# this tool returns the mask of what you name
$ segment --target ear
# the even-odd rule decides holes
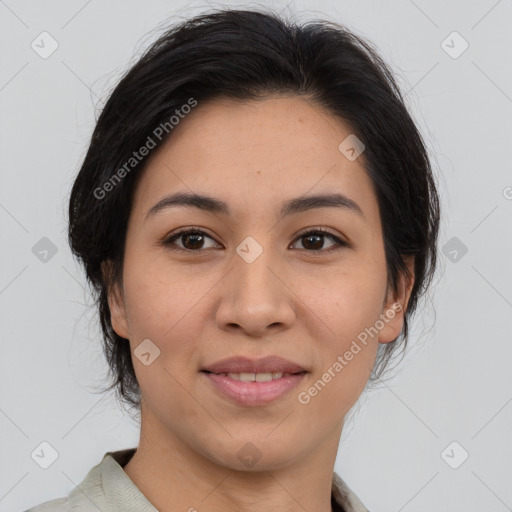
[[[384,327],[379,330],[378,339],[379,343],[388,343],[394,341],[399,335],[403,327],[405,314],[414,282],[415,278],[414,271],[414,255],[401,255],[406,265],[410,275],[409,277],[402,274],[399,279],[397,293],[395,294],[392,289],[389,289],[385,300],[381,317]]]
[[[114,330],[118,335],[129,340],[129,335],[124,296],[117,283],[110,285],[110,277],[112,274],[112,260],[104,260],[101,264],[101,268],[103,276],[104,282],[107,283],[108,294],[108,301],[111,318],[111,323]]]

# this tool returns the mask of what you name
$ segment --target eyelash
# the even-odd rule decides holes
[[[322,228],[314,228],[305,232],[304,232],[297,236],[293,243],[300,239],[313,234],[320,234],[331,238],[337,245],[327,249],[312,250],[302,249],[306,252],[311,254],[330,253],[342,248],[351,247],[348,243],[326,230]],[[175,240],[184,235],[191,234],[197,234],[204,235],[213,240],[213,238],[199,228],[185,228],[173,234],[161,243],[172,250],[181,251],[191,253],[196,253],[205,252],[201,249],[196,250],[188,249],[184,249],[175,245]]]

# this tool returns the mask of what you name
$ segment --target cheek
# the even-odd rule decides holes
[[[198,275],[192,271],[177,270],[154,258],[136,258],[132,256],[130,271],[125,280],[125,291],[127,299],[127,311],[130,327],[130,341],[136,374],[141,387],[164,389],[175,388],[175,383],[171,376],[185,378],[185,373],[193,374],[196,370],[197,350],[197,342],[205,337],[203,333],[205,322],[197,320],[208,314],[204,309],[208,303],[205,296],[216,282],[215,276]],[[146,338],[153,342],[160,352],[154,366],[145,366],[135,359],[137,346]]]
[[[315,318],[323,333],[328,335],[323,339],[331,340],[333,347],[340,350],[366,328],[374,325],[382,311],[383,301],[386,286],[385,277],[385,271],[376,266],[362,265],[352,265],[350,271],[345,268],[339,272],[333,271],[329,273],[328,279],[314,281],[314,287],[309,277],[302,279],[301,296],[306,304],[310,309],[310,317]]]
[[[323,293],[316,296],[317,308],[315,312],[321,320],[315,321],[319,330],[312,332],[319,360],[316,371],[302,389],[303,393],[299,398],[299,403],[305,404],[307,415],[306,422],[315,422],[314,417],[325,417],[326,429],[342,420],[345,415],[358,399],[365,387],[371,374],[376,358],[378,346],[378,338],[372,329],[381,314],[382,295],[375,285],[370,275],[362,275],[340,276],[336,284],[323,289]]]
[[[339,414],[342,415],[355,401],[365,386],[373,368],[378,348],[378,339],[375,329],[375,325],[382,311],[382,304],[386,285],[385,266],[365,264],[361,264],[339,273],[331,273],[329,281],[308,289],[304,281],[303,296],[308,296],[307,302],[310,309],[309,317],[316,327],[311,326],[312,336],[316,343],[319,356],[319,370],[314,377],[319,391],[317,404],[336,402],[339,406]]]
[[[132,258],[131,274],[126,276],[125,289],[127,300],[127,312],[130,323],[130,343],[135,374],[147,402],[153,411],[160,410],[163,415],[168,417],[185,416],[191,420],[201,414],[183,386],[193,376],[196,367],[194,362],[197,349],[197,342],[202,336],[200,330],[203,323],[195,320],[198,315],[203,315],[201,298],[206,292],[202,287],[194,285],[189,278],[175,274],[155,261],[147,260],[146,264],[136,265]],[[158,348],[148,345],[157,355],[148,366],[138,359],[138,345],[147,338]]]
[[[150,332],[164,343],[166,332],[170,337],[174,331],[180,328],[187,316],[199,302],[204,293],[205,284],[203,279],[194,281],[194,277],[185,275],[184,272],[174,269],[164,262],[149,258],[144,259],[133,257],[131,261],[130,273],[126,277],[125,288],[128,306],[127,311],[133,331],[148,337]],[[140,330],[147,330],[146,334]]]

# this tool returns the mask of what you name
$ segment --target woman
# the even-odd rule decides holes
[[[121,80],[102,111],[70,197],[69,242],[96,291],[106,354],[119,398],[142,415],[139,447],[107,453],[69,496],[30,509],[34,512],[71,510],[210,511],[271,509],[315,512],[368,510],[333,470],[345,417],[367,385],[380,377],[398,344],[406,345],[409,319],[434,276],[439,222],[439,200],[425,145],[403,102],[393,76],[372,46],[340,26],[325,21],[300,25],[284,21],[272,12],[222,10],[187,21],[162,35]]]

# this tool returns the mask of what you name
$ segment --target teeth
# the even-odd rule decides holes
[[[237,380],[246,382],[250,381],[263,382],[281,378],[284,375],[291,375],[286,373],[284,374],[280,372],[275,372],[271,373],[233,373],[221,374],[226,375],[233,380]]]

